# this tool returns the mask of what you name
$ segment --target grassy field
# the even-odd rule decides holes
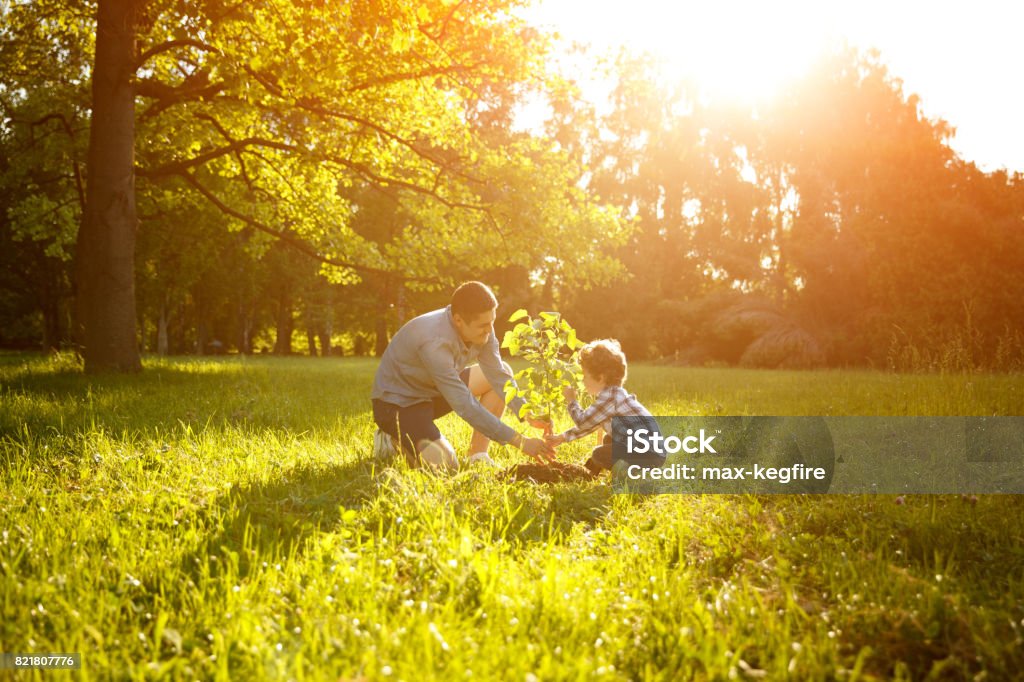
[[[70,359],[0,355],[0,652],[82,652],[81,672],[19,672],[20,679],[510,679],[1018,679],[1024,669],[1024,500],[1016,496],[983,496],[974,504],[957,496],[911,496],[900,506],[890,496],[613,496],[605,482],[542,486],[506,482],[478,468],[440,479],[401,466],[377,471],[368,459],[372,435],[368,396],[375,360],[253,359],[147,360],[143,375],[85,378]],[[893,415],[1023,415],[1022,376],[912,376],[852,371],[778,372],[635,366],[628,385],[658,414]],[[469,442],[469,428],[450,415],[440,424],[461,454]],[[592,441],[560,449],[562,459],[581,462]],[[502,465],[520,461],[520,454],[492,445],[492,453]]]

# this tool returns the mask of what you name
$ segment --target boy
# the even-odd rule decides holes
[[[595,475],[612,468],[613,456],[612,417],[626,417],[637,422],[636,427],[657,431],[658,427],[650,412],[631,394],[627,394],[622,385],[627,376],[627,361],[618,341],[611,339],[602,339],[587,344],[581,349],[579,359],[583,374],[584,387],[596,400],[587,410],[583,410],[577,401],[577,396],[573,387],[565,387],[562,392],[568,402],[568,411],[576,426],[560,434],[548,436],[546,440],[550,445],[555,446],[581,438],[604,426],[605,433],[602,445],[595,447],[584,466]],[[644,466],[663,466],[664,455],[642,456],[633,455],[629,459]]]

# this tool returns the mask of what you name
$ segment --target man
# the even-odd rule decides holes
[[[434,469],[458,469],[458,460],[453,449],[433,422],[452,410],[474,428],[469,450],[469,462],[496,465],[487,453],[490,440],[513,445],[540,462],[553,459],[555,451],[541,439],[525,437],[499,420],[505,409],[504,386],[512,377],[511,368],[501,360],[493,326],[496,317],[497,301],[492,291],[481,282],[466,282],[456,289],[448,307],[424,314],[408,322],[395,334],[381,358],[371,394],[374,420],[378,428],[374,441],[374,454],[379,458],[391,458],[397,440],[411,467],[418,467],[422,461]],[[517,398],[508,405],[517,415],[523,400]]]

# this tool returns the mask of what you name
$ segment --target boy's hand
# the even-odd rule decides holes
[[[566,442],[565,436],[562,434],[555,435],[547,434],[544,439],[547,444],[553,448],[561,445]]]
[[[545,441],[537,438],[523,438],[520,443],[520,449],[539,463],[543,464],[546,462],[554,461],[555,457],[555,453],[552,447],[548,445]]]
[[[563,396],[567,402],[577,401],[577,394],[575,390],[572,386],[563,386],[562,390]]]

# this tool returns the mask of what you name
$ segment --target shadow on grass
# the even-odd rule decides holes
[[[588,529],[599,525],[611,509],[611,489],[609,485],[593,482],[538,484],[531,481],[508,482],[499,478],[488,480],[478,489],[472,489],[472,473],[467,484],[454,484],[452,499],[447,503],[456,519],[469,525],[477,535],[493,542],[502,541],[525,550],[536,544],[560,544],[566,541],[573,529],[581,524]],[[490,472],[476,474],[482,477],[490,477]],[[391,520],[385,519],[385,526]]]
[[[270,429],[283,433],[334,429],[347,420],[368,412],[374,362],[365,359],[237,358],[194,358],[160,362],[138,374],[83,375],[78,369],[34,363],[0,365],[0,391],[9,407],[0,418],[0,435],[15,437],[26,428],[35,433],[102,430],[109,434],[176,433],[186,429],[196,432],[225,425]]]
[[[550,490],[547,495],[526,494],[522,496],[523,505],[514,520],[534,521],[529,526],[516,528],[517,524],[513,524],[516,538],[522,542],[563,542],[576,525],[583,524],[589,529],[600,524],[611,509],[611,487],[605,484],[588,482],[584,483],[567,483],[546,485]],[[526,487],[527,491],[536,484],[525,482],[514,485]]]
[[[378,484],[372,463],[362,460],[334,465],[301,465],[287,471],[275,480],[236,487],[211,504],[214,509],[227,510],[222,528],[210,536],[194,552],[182,558],[182,569],[196,580],[203,571],[203,564],[208,563],[211,576],[223,569],[223,562],[229,557],[237,556],[239,577],[243,578],[262,567],[264,562],[278,562],[301,553],[307,540],[318,533],[330,532],[340,526],[346,511],[361,508],[377,494]]]
[[[387,545],[447,558],[453,546],[443,539],[461,528],[469,529],[476,541],[489,545],[501,540],[514,557],[540,546],[568,543],[575,533],[601,526],[613,503],[610,484],[593,482],[540,485],[528,482],[507,483],[488,470],[469,469],[453,476],[437,478],[407,469],[404,463],[379,469],[370,458],[340,463],[305,463],[276,473],[272,479],[235,486],[209,503],[199,521],[203,536],[175,561],[177,569],[167,572],[195,585],[205,595],[217,595],[243,580],[256,580],[267,571],[294,570],[297,562],[333,561],[333,552],[361,552],[368,537],[376,544],[385,536]],[[164,596],[174,608],[188,611],[191,590],[176,590]],[[645,503],[638,495],[635,504]]]
[[[470,469],[447,479],[409,470],[403,463],[390,467],[379,468],[369,459],[334,466],[294,468],[273,481],[236,488],[215,503],[232,511],[224,530],[207,544],[211,550],[225,545],[236,551],[247,546],[260,556],[287,556],[301,551],[305,541],[318,533],[331,533],[343,528],[379,537],[390,537],[393,541],[418,525],[417,533],[427,537],[441,510],[452,515],[454,524],[467,524],[478,537],[502,540],[524,548],[537,543],[563,543],[578,524],[590,529],[600,524],[611,509],[612,493],[609,484],[589,482],[538,485],[531,482],[507,483],[490,472]],[[343,519],[344,514],[358,511],[356,518]],[[636,505],[645,501],[637,495]]]

